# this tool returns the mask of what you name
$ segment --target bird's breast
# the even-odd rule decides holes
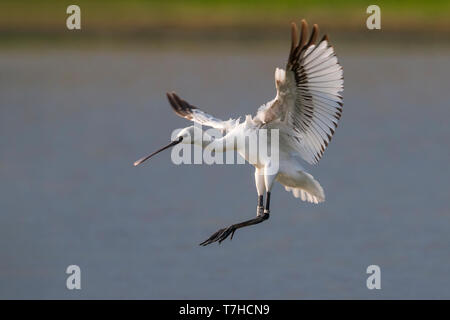
[[[272,144],[273,137],[271,135],[271,130],[263,128],[259,129],[256,127],[248,127],[243,130],[242,135],[239,135],[236,150],[247,162],[259,168],[265,167],[265,166],[274,161],[278,161],[278,144]]]

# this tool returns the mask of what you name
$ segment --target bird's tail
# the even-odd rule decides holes
[[[291,191],[296,198],[300,198],[301,200],[316,204],[324,201],[325,200],[324,195],[320,196],[316,196],[300,188],[297,188],[285,187],[286,192],[287,191]]]
[[[305,172],[302,173],[308,176],[305,182],[307,182],[303,186],[299,187],[293,187],[285,186],[285,190],[293,193],[294,197],[299,198],[304,201],[312,203],[319,203],[325,201],[325,196],[324,191],[318,181],[313,178],[313,176]]]

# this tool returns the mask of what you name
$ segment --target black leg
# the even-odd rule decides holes
[[[264,212],[263,195],[259,195],[258,198],[257,212],[257,216],[259,216],[263,214]]]
[[[269,192],[267,192],[266,195],[266,203],[264,211],[264,213],[269,214],[270,212],[270,197],[271,193]]]
[[[218,242],[220,243],[224,240],[231,235],[230,240],[232,239],[235,231],[240,228],[261,223],[269,218],[269,204],[270,200],[266,202],[266,208],[263,212],[263,195],[258,196],[258,214],[256,218],[245,221],[240,223],[234,224],[226,228],[221,229],[216,232],[203,242],[199,245],[205,246],[214,242]],[[270,197],[270,193],[267,193],[268,200]]]

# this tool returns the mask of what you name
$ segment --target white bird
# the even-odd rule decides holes
[[[311,35],[308,40],[308,27],[306,21],[302,20],[300,37],[296,24],[292,22],[292,40],[286,70],[276,68],[275,75],[276,97],[260,107],[254,117],[247,115],[245,121],[241,122],[237,119],[223,121],[204,112],[178,97],[175,93],[167,93],[168,99],[176,114],[200,124],[222,130],[226,133],[222,138],[213,138],[194,125],[183,129],[169,145],[135,162],[135,167],[163,150],[180,143],[199,145],[204,148],[211,147],[217,152],[235,150],[248,162],[250,156],[245,145],[235,143],[236,139],[253,132],[257,132],[262,129],[279,129],[279,163],[277,172],[268,171],[270,159],[266,157],[259,157],[252,163],[255,167],[255,181],[258,198],[257,207],[257,214],[255,218],[219,230],[199,245],[207,245],[216,241],[220,243],[231,235],[231,240],[237,229],[263,222],[269,218],[271,189],[275,180],[280,183],[297,198],[307,202],[318,203],[324,201],[325,197],[323,189],[317,180],[302,167],[299,157],[311,164],[317,164],[329,143],[334,133],[342,113],[343,103],[343,70],[326,35],[317,44],[318,26],[314,24]],[[264,192],[266,196],[265,205],[263,201]],[[267,144],[271,143],[269,138]]]

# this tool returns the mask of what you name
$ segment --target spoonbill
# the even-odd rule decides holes
[[[261,223],[269,218],[271,190],[275,180],[280,183],[297,198],[314,203],[324,202],[325,198],[323,189],[317,180],[302,167],[299,157],[311,164],[317,164],[332,138],[342,113],[343,103],[343,70],[326,35],[318,42],[318,27],[315,23],[308,39],[308,23],[302,19],[300,36],[296,23],[291,23],[291,46],[285,70],[276,68],[275,75],[276,98],[259,107],[255,116],[246,115],[245,121],[234,119],[223,121],[204,112],[182,99],[173,92],[166,94],[171,106],[177,115],[202,125],[212,127],[223,131],[225,135],[220,138],[213,138],[194,125],[181,130],[170,144],[143,158],[136,161],[133,165],[137,166],[163,150],[181,143],[198,145],[204,148],[212,145],[215,152],[224,152],[228,150],[236,150],[247,162],[249,156],[244,147],[235,144],[235,139],[249,132],[257,132],[262,129],[279,129],[279,164],[277,172],[269,172],[267,158],[259,158],[253,164],[255,168],[255,180],[257,195],[257,213],[255,218],[220,229],[199,245],[205,246],[215,242],[220,243],[228,237],[232,238],[237,229]],[[264,204],[264,193],[266,197]]]

